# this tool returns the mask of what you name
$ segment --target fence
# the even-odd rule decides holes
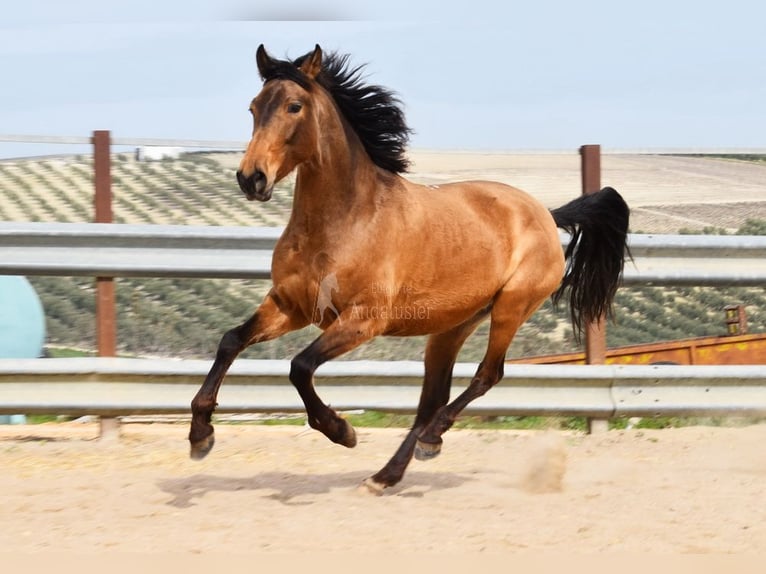
[[[473,402],[465,412],[487,415],[568,415],[604,419],[619,416],[686,415],[766,415],[766,373],[762,366],[736,366],[512,365],[507,370],[507,376],[490,393]],[[94,414],[109,417],[132,414],[188,413],[190,403],[210,367],[209,361],[106,358],[76,358],[72,359],[0,360],[0,413],[64,413],[72,415]],[[321,396],[337,410],[365,409],[408,413],[415,412],[423,375],[423,363],[407,361],[334,361],[321,366],[315,375]],[[299,396],[287,382],[290,361],[239,360],[231,368],[219,396],[218,413],[297,412],[304,410]],[[476,370],[475,364],[457,363],[452,381],[456,393],[467,387]]]
[[[111,280],[114,276],[268,278],[271,252],[281,230],[272,228],[213,228],[111,224],[110,145],[159,145],[238,149],[242,143],[162,140],[111,140],[108,132],[95,132],[93,138],[33,138],[0,136],[0,141],[41,141],[51,143],[94,143],[95,224],[0,223],[0,244],[3,248],[0,274],[97,276],[99,309],[114,301]],[[656,414],[766,414],[766,373],[762,366],[715,367],[515,365],[506,380],[471,407],[471,411],[489,414],[567,414],[603,419],[611,417]],[[185,412],[210,364],[203,361],[155,361],[96,358],[35,361],[0,361],[0,414],[10,412],[118,415],[151,412]],[[766,237],[631,235],[630,243],[635,261],[626,266],[624,283],[628,285],[762,285],[766,283]],[[416,405],[423,366],[409,363],[336,362],[322,367],[316,375],[327,400],[338,409],[357,408],[408,412]],[[232,369],[222,393],[219,412],[301,410],[294,391],[285,384],[290,365],[285,362],[238,361]],[[600,146],[581,147],[583,193],[600,189]],[[590,363],[602,363],[605,344],[603,329],[590,325],[585,343]],[[458,364],[455,373],[455,388],[466,385],[476,365]],[[101,355],[113,354],[114,342],[99,334]],[[720,150],[716,153],[763,153],[763,150]]]
[[[3,247],[0,274],[48,275],[269,278],[271,252],[281,230],[272,228],[246,228],[97,224],[0,223],[0,243]],[[766,414],[766,370],[761,366],[688,367],[515,365],[497,388],[471,406],[470,412],[486,414],[563,414],[605,419],[616,416],[644,416],[650,414]],[[210,365],[207,361],[141,360],[94,358],[86,359],[0,360],[0,413],[49,413],[117,415],[148,413],[188,412],[189,404]],[[766,237],[714,236],[631,235],[629,239],[634,258],[625,271],[625,284],[766,285]],[[317,378],[325,398],[338,409],[371,409],[410,412],[417,403],[423,367],[420,363],[382,362],[334,362],[319,369]],[[287,384],[288,361],[240,361],[232,368],[221,396],[220,412],[300,411],[297,393]],[[455,370],[455,389],[467,385],[477,366],[460,363]]]
[[[0,274],[124,277],[266,278],[270,277],[271,254],[282,228],[214,227],[145,225],[0,222],[0,243],[4,251],[0,263]],[[756,286],[766,284],[766,236],[647,235],[631,234],[628,239],[633,259],[625,265],[624,285],[655,285]],[[565,234],[561,234],[562,245],[566,245],[570,238]]]
[[[109,131],[94,131],[91,137],[0,135],[0,142],[87,145],[93,145],[94,221],[101,223],[112,223],[112,198],[111,151],[114,147],[161,146],[169,149],[194,148],[212,150],[242,150],[247,143],[243,141],[178,140],[113,137]],[[96,337],[98,353],[102,356],[115,356],[117,347],[115,290],[112,275],[96,275]],[[601,147],[597,145],[584,145],[579,148],[582,193],[595,193],[601,186]],[[588,363],[599,364],[605,361],[606,339],[603,321],[585,325],[585,350]],[[626,153],[641,154],[766,154],[764,149],[725,148],[713,149],[659,149],[609,150],[609,154],[617,155]],[[656,270],[650,267],[642,267],[642,277],[637,281],[650,281],[657,286],[672,278],[674,262],[665,259],[666,268]],[[715,269],[704,265],[686,281],[699,285],[713,284],[718,280]],[[548,154],[572,154],[574,150],[520,150],[515,153]],[[743,273],[736,283],[741,285],[759,283],[757,276],[748,278],[747,273]],[[255,265],[260,269],[266,268],[262,256]],[[630,283],[632,271],[628,270],[625,281]],[[732,274],[733,269],[726,269],[723,274]],[[656,271],[654,279],[650,276]]]

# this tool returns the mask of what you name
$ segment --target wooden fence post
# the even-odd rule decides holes
[[[584,145],[580,147],[582,194],[591,194],[601,190],[601,158],[600,145]],[[601,316],[597,321],[589,322],[585,325],[585,351],[587,364],[604,364],[606,357],[606,326],[605,317]],[[588,433],[608,431],[608,419],[588,419]]]
[[[92,140],[94,149],[94,182],[95,192],[94,197],[95,223],[112,223],[112,207],[110,141],[110,131],[94,131]],[[99,356],[116,356],[116,315],[115,286],[113,277],[96,277],[96,328],[97,350]]]

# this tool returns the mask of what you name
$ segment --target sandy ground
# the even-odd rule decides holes
[[[557,552],[600,553],[619,551],[674,553],[730,553],[763,552],[766,548],[766,455],[766,426],[615,431],[591,436],[553,432],[480,431],[454,430],[446,434],[443,455],[430,462],[413,462],[402,484],[377,497],[358,491],[358,483],[386,461],[404,434],[402,429],[360,429],[357,449],[347,450],[302,427],[217,426],[217,447],[204,462],[188,460],[184,425],[125,424],[119,442],[99,442],[95,425],[68,424],[0,427],[0,552],[57,552],[222,553],[231,554],[320,552],[515,553]]]

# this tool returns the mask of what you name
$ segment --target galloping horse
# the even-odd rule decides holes
[[[192,403],[191,458],[202,459],[214,445],[214,430],[210,423],[220,385],[235,357],[250,345],[275,338],[316,322],[323,333],[292,360],[289,378],[305,405],[309,425],[340,445],[355,447],[355,429],[320,399],[312,382],[317,367],[377,336],[428,335],[424,361],[425,377],[413,427],[388,463],[363,483],[374,494],[400,482],[412,457],[427,459],[439,454],[443,435],[472,400],[488,392],[503,376],[505,354],[517,330],[549,296],[556,301],[568,294],[571,316],[577,333],[587,321],[609,314],[627,251],[628,207],[616,191],[608,187],[551,211],[522,191],[497,182],[471,181],[435,186],[416,185],[400,176],[409,166],[404,154],[409,132],[398,99],[387,89],[363,82],[360,67],[350,67],[348,57],[323,53],[320,47],[292,62],[271,58],[261,44],[255,57],[264,86],[252,103],[253,133],[237,172],[238,184],[248,200],[269,201],[276,183],[297,169],[291,217],[273,252],[272,288],[250,319],[223,335],[210,371]],[[452,372],[459,349],[483,319],[491,320],[487,350],[468,388],[449,403]],[[557,226],[572,234],[565,253],[561,248]],[[322,309],[316,309],[319,296],[329,296]],[[323,288],[323,281],[332,275],[333,289]]]

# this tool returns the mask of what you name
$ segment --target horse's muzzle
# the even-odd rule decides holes
[[[262,171],[256,170],[252,175],[246,176],[239,170],[236,174],[238,183],[241,189],[249,201],[257,200],[263,202],[268,201],[271,197],[273,189],[273,185],[268,185],[268,178]]]

